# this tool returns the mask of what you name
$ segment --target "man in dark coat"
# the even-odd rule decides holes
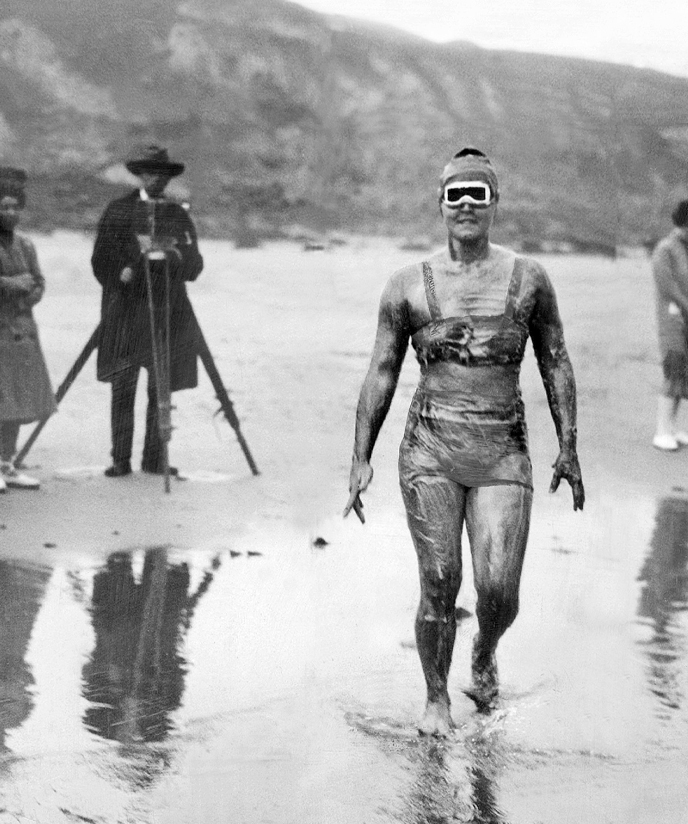
[[[148,369],[148,402],[142,471],[159,474],[163,472],[163,446],[158,427],[157,395],[152,353],[150,317],[143,250],[149,249],[152,235],[167,250],[149,256],[156,325],[163,322],[165,262],[169,273],[170,325],[170,391],[197,387],[197,354],[195,322],[184,281],[194,281],[202,271],[203,261],[198,249],[195,227],[186,210],[176,202],[162,196],[170,179],[182,173],[184,165],[170,160],[166,149],[151,145],[127,162],[127,169],[141,180],[140,188],[110,203],[100,220],[91,261],[94,274],[103,288],[101,308],[102,330],[97,359],[97,379],[112,384],[111,424],[112,430],[112,464],[104,473],[109,477],[120,477],[131,473],[135,394],[140,367]]]

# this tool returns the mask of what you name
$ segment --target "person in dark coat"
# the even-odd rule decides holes
[[[39,481],[19,471],[14,463],[20,425],[46,419],[55,411],[56,405],[31,308],[42,298],[45,288],[45,281],[39,267],[36,251],[31,240],[15,231],[21,212],[25,204],[25,184],[27,177],[25,170],[0,166],[0,493],[9,488],[38,489]]]
[[[102,330],[97,359],[97,379],[112,384],[111,422],[112,438],[112,464],[104,473],[109,477],[120,477],[131,473],[135,394],[140,367],[148,369],[148,401],[145,438],[141,470],[159,475],[163,470],[163,447],[158,428],[157,394],[152,359],[151,333],[143,251],[150,245],[151,235],[165,242],[161,260],[150,260],[153,297],[158,324],[163,320],[165,256],[169,268],[170,296],[170,388],[172,392],[197,386],[197,355],[195,322],[184,282],[196,280],[203,267],[203,259],[198,249],[196,230],[186,208],[162,195],[170,179],[182,173],[185,165],[170,160],[166,149],[150,145],[126,163],[127,169],[141,180],[140,188],[110,203],[100,220],[91,261],[94,275],[103,288],[101,308]]]

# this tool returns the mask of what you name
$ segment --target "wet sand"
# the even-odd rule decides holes
[[[536,491],[519,618],[500,644],[501,707],[489,717],[479,715],[460,689],[468,682],[475,599],[467,550],[459,629],[450,685],[457,734],[446,744],[419,738],[415,726],[423,706],[424,685],[412,635],[418,576],[396,480],[396,453],[418,369],[410,354],[376,452],[374,484],[365,499],[367,524],[343,519],[355,406],[372,342],[378,296],[388,273],[416,256],[372,240],[318,253],[280,244],[256,251],[236,251],[224,243],[204,243],[207,271],[189,289],[199,320],[227,384],[261,474],[254,479],[217,405],[209,381],[176,396],[172,461],[190,474],[165,496],[160,479],[139,474],[115,482],[101,477],[108,458],[108,387],[96,383],[91,360],[26,460],[43,482],[40,492],[0,495],[0,586],[3,590],[0,691],[0,821],[290,824],[420,822],[684,824],[688,807],[688,743],[686,602],[688,597],[688,452],[662,455],[649,446],[659,379],[649,269],[644,258],[610,261],[578,257],[543,258],[557,289],[579,387],[581,456],[587,492],[585,513],[573,513],[568,487],[551,496],[546,491],[557,444],[531,350],[522,370]],[[98,290],[88,271],[89,240],[71,234],[36,238],[49,290],[36,312],[51,373],[59,383],[97,322]],[[142,422],[145,393],[140,392],[137,422]]]

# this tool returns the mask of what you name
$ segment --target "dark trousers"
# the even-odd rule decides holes
[[[111,424],[112,438],[112,457],[115,463],[131,461],[134,429],[134,417],[135,397],[140,367],[132,366],[117,373],[112,382]],[[158,426],[157,393],[154,373],[151,368],[148,372],[146,426],[142,465],[149,469],[159,468],[162,457],[162,448]]]

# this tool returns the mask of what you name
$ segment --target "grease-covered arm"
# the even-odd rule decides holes
[[[566,479],[572,488],[574,510],[583,509],[585,496],[577,452],[577,420],[576,385],[572,367],[565,345],[563,327],[559,313],[555,291],[544,269],[536,265],[534,269],[535,285],[535,301],[529,324],[531,338],[539,369],[545,389],[560,448],[559,454],[553,466],[554,470],[549,492],[556,492],[561,479]]]
[[[368,486],[374,474],[370,462],[376,441],[392,401],[408,344],[409,334],[408,312],[400,278],[395,276],[388,283],[383,292],[379,306],[377,333],[370,365],[361,390],[357,407],[355,437],[349,488],[350,495],[344,510],[344,518],[353,508],[361,522],[365,521],[362,510],[363,506],[360,495]]]

